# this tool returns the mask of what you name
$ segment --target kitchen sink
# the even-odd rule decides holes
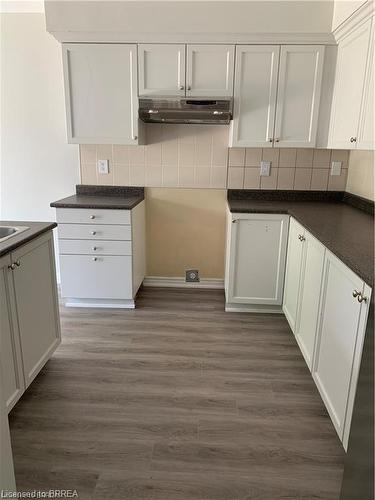
[[[1,225],[0,228],[0,243],[1,243],[9,238],[13,237],[26,230],[30,228],[23,226],[7,226]]]

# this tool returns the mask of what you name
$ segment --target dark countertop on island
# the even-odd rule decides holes
[[[374,281],[374,217],[369,213],[354,207],[347,202],[345,196],[327,196],[328,201],[324,201],[324,196],[312,202],[312,197],[305,197],[306,201],[299,201],[297,196],[293,196],[294,200],[280,199],[267,199],[267,192],[263,199],[258,192],[253,198],[250,189],[248,193],[239,193],[228,191],[228,205],[231,213],[274,213],[287,214],[293,217],[344,263],[366,282],[369,286],[373,287]]]
[[[105,186],[76,185],[76,194],[60,200],[51,203],[50,206],[56,208],[80,208],[103,209],[117,209],[130,210],[144,200],[144,188],[140,187]]]
[[[58,225],[54,222],[41,222],[19,221],[0,221],[0,225],[11,226],[25,226],[30,229],[23,231],[17,235],[11,237],[0,243],[0,257],[5,255],[37,237],[38,236],[56,227]]]

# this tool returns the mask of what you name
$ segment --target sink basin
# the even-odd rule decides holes
[[[0,226],[0,243],[1,243],[9,238],[13,237],[26,230],[30,228],[23,226],[6,226],[2,225],[4,226]]]

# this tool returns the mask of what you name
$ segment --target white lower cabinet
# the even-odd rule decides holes
[[[291,217],[283,305],[283,309],[289,323],[338,434],[345,448],[347,447],[352,411],[358,376],[367,317],[367,311],[371,290],[364,282],[296,221]]]
[[[325,247],[315,238],[309,233],[306,230],[301,240],[303,248],[299,294],[299,300],[296,325],[294,333],[302,353],[311,372],[314,352],[319,311],[319,302],[321,290],[323,269],[325,252]]]
[[[66,302],[66,306],[135,308],[135,296],[145,276],[145,203],[141,202],[131,210],[109,209],[88,209],[76,208],[72,209],[58,208],[57,212],[61,279],[61,293]]]
[[[283,310],[293,332],[295,331],[295,327],[297,315],[298,299],[300,280],[303,247],[301,243],[301,237],[304,233],[304,228],[291,217],[289,225],[289,232],[287,258],[285,279],[283,303]]]
[[[282,294],[284,277],[288,227],[289,216],[277,214],[234,214],[228,213],[227,237],[226,274],[225,282],[226,300],[226,310],[243,310],[281,312]]]
[[[0,302],[1,324],[0,338],[1,348],[0,352],[1,360],[4,370],[4,386],[6,406],[9,412],[32,381],[34,379],[60,343],[60,328],[52,232],[49,232],[20,247],[0,260]]]
[[[317,386],[326,406],[336,430],[346,449],[349,434],[354,398],[358,376],[371,290],[362,280],[330,252],[327,250],[325,259],[320,316],[312,374]]]

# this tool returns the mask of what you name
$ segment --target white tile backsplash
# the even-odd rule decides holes
[[[272,189],[337,190],[345,189],[346,183],[349,152],[345,150],[332,150],[300,148],[228,148],[229,127],[204,125],[176,125],[153,124],[147,126],[147,137],[145,146],[102,145],[80,145],[81,182],[88,184],[127,185],[155,187],[176,187],[228,189]],[[328,174],[331,161],[342,161],[342,174],[334,178]],[[109,174],[98,175],[96,165],[98,159],[109,159]],[[271,175],[267,177],[260,177],[260,163],[263,159],[271,162]]]

